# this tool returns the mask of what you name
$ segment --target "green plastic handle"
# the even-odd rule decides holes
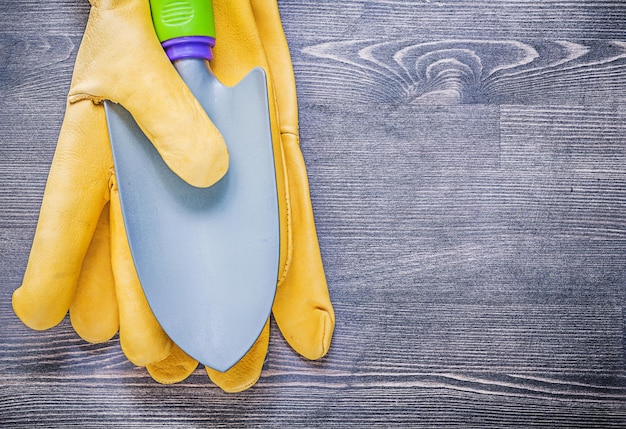
[[[161,42],[181,37],[202,36],[215,38],[215,27],[212,0],[150,0],[153,22],[158,37]]]

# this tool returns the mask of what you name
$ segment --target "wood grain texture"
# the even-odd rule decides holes
[[[245,393],[228,396],[211,384],[200,368],[182,384],[161,387],[123,357],[117,338],[100,345],[87,344],[75,335],[67,319],[51,330],[36,333],[23,326],[12,312],[10,298],[23,276],[63,113],[74,60],[89,10],[87,1],[67,0],[45,3],[28,0],[10,0],[0,3],[0,265],[0,426],[13,428],[90,427],[273,427],[626,428],[625,318],[626,268],[626,3],[619,1],[578,1],[279,0],[279,4],[292,53],[299,95],[301,145],[307,164],[318,232],[338,324],[329,355],[312,363],[292,352],[273,323],[270,349],[260,383]]]
[[[428,41],[412,38],[402,37],[390,39],[333,41],[313,44],[302,47],[301,66],[304,76],[301,83],[306,98],[324,103],[341,96],[352,102],[373,102],[389,104],[448,104],[547,105],[624,104],[623,82],[626,75],[626,43],[620,40],[586,41],[528,41],[520,39],[496,40],[474,40],[468,39]]]

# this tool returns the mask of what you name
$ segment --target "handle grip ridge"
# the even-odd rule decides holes
[[[157,36],[171,61],[187,58],[202,58],[208,60],[212,60],[212,49],[215,44],[215,27],[212,0],[150,0],[150,4],[153,22]]]

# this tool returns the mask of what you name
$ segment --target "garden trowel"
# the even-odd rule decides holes
[[[211,0],[151,0],[151,8],[156,30],[174,66],[224,138],[230,155],[229,171],[221,180],[209,188],[199,188],[189,185],[168,168],[158,153],[127,111],[117,104],[106,102],[105,106],[124,222],[133,259],[144,293],[156,318],[173,341],[189,355],[210,368],[224,372],[242,358],[260,334],[270,314],[276,288],[279,259],[279,219],[275,169],[272,146],[266,77],[263,69],[255,68],[236,86],[228,87],[221,84],[212,73],[208,62],[214,41],[213,14]],[[198,21],[203,24],[200,29],[188,23]],[[177,19],[168,19],[174,7]],[[181,2],[190,7],[181,8]]]

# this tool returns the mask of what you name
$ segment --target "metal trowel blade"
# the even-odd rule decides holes
[[[105,105],[124,222],[135,267],[147,300],[156,318],[170,338],[189,355],[210,368],[224,372],[241,359],[257,339],[269,317],[276,290],[279,259],[279,219],[276,180],[265,74],[261,68],[254,69],[235,87],[224,86],[211,74],[204,60],[185,60],[174,63],[179,72],[226,141],[230,156],[229,172],[218,183],[208,188],[197,188],[189,185],[172,172],[126,110],[109,101]]]

